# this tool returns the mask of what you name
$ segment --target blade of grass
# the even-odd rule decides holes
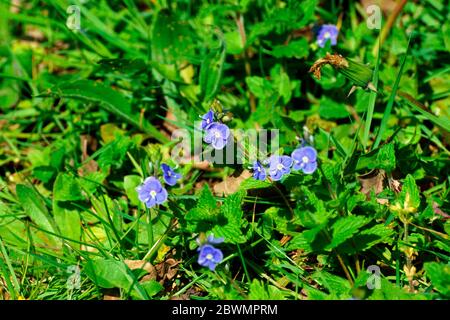
[[[371,90],[369,94],[369,101],[366,115],[366,119],[363,136],[363,147],[366,151],[369,138],[370,130],[373,117],[376,99],[377,95],[377,93],[378,92]],[[376,91],[378,85],[378,74],[380,62],[380,50],[378,47],[377,60],[373,74],[372,83]]]
[[[389,118],[392,110],[396,95],[399,85],[405,63],[409,52],[410,44],[412,37],[412,32],[409,37],[405,54],[402,61],[390,96],[385,110],[383,116],[378,133],[376,140],[373,146],[373,149],[376,149],[379,145],[381,141],[383,135],[387,128]]]

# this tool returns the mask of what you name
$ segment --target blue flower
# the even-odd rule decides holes
[[[213,148],[219,150],[224,148],[227,143],[230,136],[230,131],[228,127],[224,124],[223,124],[216,122],[211,123],[206,129],[206,134],[204,138],[204,141],[209,144],[212,144]]]
[[[207,244],[203,245],[199,248],[200,252],[198,258],[198,263],[202,266],[209,267],[210,271],[214,271],[217,264],[221,262],[223,259],[223,254],[221,250],[215,248],[211,245]]]
[[[159,180],[154,177],[148,177],[141,185],[136,188],[138,195],[139,200],[143,202],[149,208],[154,207],[155,205],[164,203],[167,199],[168,195],[166,190],[161,184]]]
[[[213,122],[214,116],[214,112],[211,110],[207,112],[207,113],[202,116],[201,128],[203,129],[207,129]]]
[[[266,170],[261,163],[257,160],[256,160],[253,165],[253,177],[254,179],[263,181],[265,180],[267,175]]]
[[[326,44],[326,43],[329,39],[331,41],[331,45],[333,46],[337,44],[337,39],[339,31],[338,30],[336,26],[331,24],[327,24],[329,25],[322,25],[319,30],[318,32],[317,39],[317,44],[321,47],[323,48]]]
[[[293,169],[297,170],[301,169],[305,174],[312,174],[317,168],[317,151],[312,147],[308,146],[306,147],[298,148],[292,152],[292,159],[294,160]]]
[[[166,164],[162,163],[164,164],[161,164],[161,168],[163,172],[163,176],[164,180],[168,185],[173,186],[176,184],[177,180],[181,179],[181,175],[175,172],[171,167]]]
[[[292,164],[292,158],[288,156],[278,156],[274,155],[269,158],[269,173],[272,179],[272,180],[276,181],[281,179],[283,175],[291,173],[290,172],[290,168]]]

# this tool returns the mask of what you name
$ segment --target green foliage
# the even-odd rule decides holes
[[[46,2],[2,1],[0,10],[0,299],[101,299],[110,294],[126,299],[352,299],[450,299],[449,278],[449,142],[449,29],[445,1],[407,2],[382,40],[377,30],[369,30],[361,7],[353,2],[308,0],[300,1],[78,1],[81,11],[79,31],[68,28],[67,1],[52,0]],[[192,138],[200,132],[194,125],[211,108],[218,112],[215,118],[235,130],[229,144],[244,151],[243,163],[203,163],[198,155],[181,160],[180,140],[194,150],[200,143],[176,135],[182,130]],[[275,151],[288,156],[301,145],[312,145],[317,151],[317,170],[310,175],[296,169],[279,181],[253,179],[251,171],[255,158],[262,162]],[[160,180],[169,195],[164,203],[148,209],[139,199],[136,189],[150,175]],[[212,235],[225,241],[211,244],[224,254],[214,271],[198,264],[198,250]],[[317,29],[324,24],[338,25],[337,45],[317,46]],[[308,70],[326,56],[328,52],[342,55],[350,66],[322,65],[320,80]],[[262,142],[239,139],[253,129],[274,130],[268,142],[279,143],[274,151]],[[183,177],[173,186],[164,183],[160,164],[169,164]],[[370,289],[367,284],[375,278],[369,267],[379,267],[379,288]],[[80,289],[67,286],[75,274],[71,270],[79,270]],[[148,269],[132,269],[128,261],[147,261]],[[359,88],[349,95],[354,84]]]

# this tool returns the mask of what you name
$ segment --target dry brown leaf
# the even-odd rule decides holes
[[[168,280],[172,280],[170,279],[174,278],[177,273],[178,269],[178,268],[175,267],[182,261],[180,260],[176,260],[172,258],[169,258],[164,261],[156,265],[156,269],[158,277],[163,283],[166,279]]]
[[[252,176],[251,172],[247,170],[244,170],[239,176],[235,177],[231,176],[232,177],[226,177],[222,182],[218,183],[213,186],[213,190],[214,194],[221,196],[224,195],[228,195],[234,193],[238,191],[241,183],[245,180]]]
[[[124,262],[131,270],[140,269],[147,271],[148,274],[145,276],[147,280],[156,280],[157,276],[157,271],[155,267],[147,261],[143,260],[124,260]]]
[[[361,192],[366,195],[369,200],[370,198],[370,194],[373,190],[376,195],[378,194],[383,190],[384,182],[386,175],[384,170],[372,170],[372,171],[366,174],[359,176],[358,179],[361,184]]]

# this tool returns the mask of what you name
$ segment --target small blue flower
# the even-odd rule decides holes
[[[206,129],[206,134],[204,138],[204,141],[209,144],[212,144],[213,148],[219,150],[224,148],[227,143],[230,136],[230,129],[224,124],[223,124],[216,122],[211,123]]]
[[[216,265],[220,263],[223,259],[223,255],[222,250],[214,248],[212,245],[206,244],[199,248],[200,253],[199,254],[198,259],[198,263],[202,266],[209,267],[210,270],[214,272]]]
[[[163,172],[163,176],[164,180],[168,185],[173,186],[177,183],[177,180],[181,179],[181,175],[180,174],[175,172],[171,167],[164,163],[160,165]]]
[[[317,36],[317,44],[321,47],[323,48],[326,44],[326,43],[329,39],[331,41],[331,45],[333,46],[337,44],[337,39],[339,31],[338,30],[336,26],[331,24],[327,24],[329,25],[322,25],[319,30]]]
[[[292,164],[292,158],[288,156],[278,156],[274,155],[269,158],[269,173],[272,179],[272,180],[276,181],[280,180],[283,176],[283,175],[291,173],[290,172],[290,168]]]
[[[293,167],[294,170],[298,170],[300,169],[306,174],[312,174],[317,168],[317,151],[312,147],[308,146],[306,147],[302,147],[297,149],[292,152],[292,158],[294,162]]]
[[[161,184],[159,180],[154,177],[148,177],[141,185],[136,188],[138,195],[139,200],[144,203],[149,208],[154,207],[155,205],[164,203],[167,199],[168,195],[166,190]]]
[[[211,110],[202,116],[201,128],[203,129],[207,129],[213,122],[214,118],[214,112]]]
[[[254,179],[263,181],[265,180],[267,175],[266,170],[261,163],[257,160],[256,160],[253,165],[253,177]]]

